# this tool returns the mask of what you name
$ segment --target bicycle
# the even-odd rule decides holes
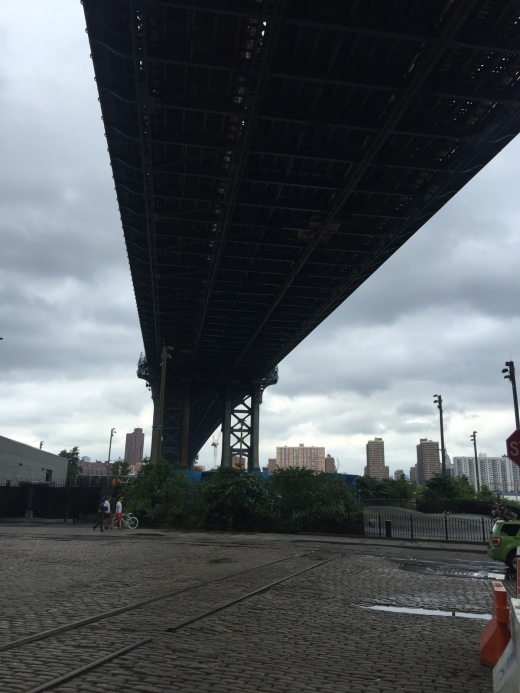
[[[136,529],[139,523],[138,519],[135,515],[131,514],[127,514],[123,513],[122,518],[121,524],[122,528],[131,529]],[[114,529],[118,527],[118,523],[115,515],[112,520],[112,528]]]

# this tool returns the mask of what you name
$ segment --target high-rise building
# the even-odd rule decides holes
[[[274,473],[276,469],[276,465],[277,461],[276,458],[269,458],[268,460],[267,471],[269,475],[275,474]]]
[[[329,454],[328,453],[324,460],[324,469],[325,473],[335,473],[336,471],[336,465],[334,457],[333,457]]]
[[[321,472],[325,471],[325,447],[305,447],[303,443],[297,447],[291,447],[285,446],[276,448],[276,466],[282,469],[292,467],[308,468],[317,472]]]
[[[520,468],[506,456],[496,457],[489,457],[484,453],[480,453],[478,457],[479,476],[481,485],[485,484],[493,490],[504,493],[511,492],[518,492],[520,489]],[[469,457],[453,457],[455,477],[467,476],[471,483],[476,489],[475,461],[473,456]]]
[[[366,452],[367,464],[364,470],[364,475],[377,479],[389,479],[389,467],[385,465],[384,442],[382,438],[376,438],[366,443]]]
[[[403,477],[406,478],[406,476],[404,470],[396,470],[394,473],[394,480],[399,480]]]
[[[440,460],[439,447],[439,443],[435,441],[431,441],[425,438],[420,440],[420,442],[417,446],[417,471],[418,483],[423,484],[436,474],[441,473],[442,469]]]
[[[145,436],[141,428],[135,428],[133,433],[126,433],[126,442],[124,460],[134,467],[141,464],[143,459],[144,440]]]
[[[414,465],[414,466],[410,468],[410,482],[413,483],[418,483],[418,474],[417,465]]]

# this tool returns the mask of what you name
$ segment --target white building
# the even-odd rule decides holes
[[[8,480],[51,481],[66,479],[68,463],[66,459],[48,452],[5,437],[0,436],[0,478]]]
[[[520,489],[520,468],[506,456],[496,457],[489,457],[484,453],[479,453],[479,465],[480,485],[485,484],[493,490],[500,491],[501,493],[512,492],[518,492]],[[472,484],[476,489],[475,464],[474,456],[470,457],[453,457],[454,477],[467,476]]]

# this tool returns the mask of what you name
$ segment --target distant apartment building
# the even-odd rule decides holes
[[[145,435],[143,432],[142,428],[135,428],[133,433],[126,433],[126,441],[124,459],[127,462],[132,466],[134,472],[138,472],[143,459],[144,441]]]
[[[489,457],[484,453],[480,453],[478,457],[478,466],[479,470],[480,484],[485,484],[493,490],[503,492],[501,493],[513,492],[517,493],[520,489],[520,468],[506,456],[496,457]],[[453,457],[454,477],[468,476],[471,484],[476,488],[475,460],[473,456],[470,457]]]
[[[394,473],[394,480],[399,480],[403,477],[406,478],[406,476],[404,470],[396,470]]]
[[[410,468],[410,482],[413,483],[418,483],[418,474],[417,465],[414,465],[414,466]]]
[[[82,470],[80,474],[82,476],[106,476],[110,475],[109,467],[107,462],[96,461],[94,462],[83,462],[79,463]]]
[[[335,473],[336,471],[336,466],[335,459],[329,454],[328,453],[324,460],[324,469],[325,473]]]
[[[268,464],[266,470],[270,476],[271,475],[275,473],[276,468],[276,458],[269,458],[268,460]]]
[[[325,471],[325,447],[306,447],[303,443],[296,447],[291,447],[285,446],[276,448],[276,466],[284,469],[292,467],[307,468],[311,469],[317,472],[321,472]]]
[[[424,484],[436,474],[441,473],[442,469],[441,465],[439,449],[439,443],[435,441],[431,441],[425,438],[420,440],[420,442],[417,446],[417,479],[420,484]]]
[[[367,442],[366,447],[366,454],[367,464],[364,470],[364,475],[377,479],[388,479],[390,475],[388,466],[385,466],[384,442],[382,438],[376,438]]]
[[[243,467],[241,468],[247,469],[247,463],[248,461],[246,457],[236,455],[231,458],[232,467],[237,468]]]
[[[84,462],[89,463],[91,461],[90,457],[86,456],[82,456],[80,459],[80,462]]]

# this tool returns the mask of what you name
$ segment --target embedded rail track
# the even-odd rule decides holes
[[[81,667],[69,671],[26,691],[25,693],[40,693],[51,690],[58,686],[78,677],[153,641],[155,637],[162,636],[166,633],[176,632],[193,624],[263,593],[276,586],[338,559],[337,555],[304,567],[266,583],[233,599],[224,601],[211,608],[202,611],[176,624],[158,629],[145,637],[137,640],[120,649],[105,655]],[[310,557],[313,552],[305,552],[237,571],[222,577],[199,582],[193,585],[171,591],[143,600],[137,601],[122,607],[101,612],[96,615],[10,641],[0,645],[0,652],[17,650],[34,642],[48,640],[69,631],[77,630],[104,620],[110,619],[123,613],[145,608],[155,603],[231,580],[247,573],[264,569],[296,559]]]

